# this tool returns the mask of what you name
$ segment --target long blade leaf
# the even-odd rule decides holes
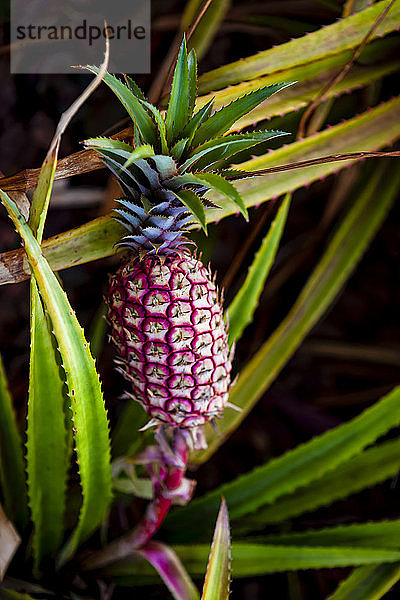
[[[223,498],[215,529],[212,546],[209,558],[202,596],[202,600],[227,600],[229,596],[230,590],[231,546],[230,537],[229,518],[225,500]]]
[[[388,6],[390,0],[383,0],[360,12],[303,36],[259,53],[253,56],[228,64],[202,75],[199,79],[199,93],[204,93],[254,78],[284,70],[295,65],[311,62],[323,57],[340,53],[345,50],[357,47],[369,32],[371,28],[371,24],[375,22],[384,9]],[[398,29],[400,21],[400,3],[396,1],[383,22],[374,30],[371,40]]]
[[[264,529],[267,524],[281,522],[313,510],[321,506],[327,506],[338,500],[343,499],[359,491],[382,482],[391,477],[395,477],[400,468],[400,440],[385,443],[367,450],[358,455],[304,487],[298,489],[294,492],[280,497],[278,501],[259,510],[257,514],[248,515],[245,520],[237,526],[236,530],[242,533]]]
[[[193,147],[203,143],[212,138],[222,135],[229,130],[232,125],[240,118],[252,110],[262,102],[277,92],[293,84],[291,83],[280,83],[261,88],[241,97],[229,104],[225,106],[215,113],[204,123],[200,126],[193,139]]]
[[[286,221],[291,199],[291,195],[287,194],[258,251],[250,268],[243,284],[230,305],[227,310],[229,317],[229,340],[230,344],[239,339],[247,325],[252,321],[253,314],[258,305],[258,301],[273,263],[281,238]]]
[[[168,142],[170,146],[178,139],[188,119],[192,115],[189,115],[189,76],[187,51],[185,37],[180,48],[174,73],[170,97],[165,121],[167,133]]]
[[[234,578],[259,576],[264,574],[284,571],[320,568],[330,568],[387,563],[395,563],[399,561],[400,554],[399,550],[377,548],[356,548],[341,546],[318,547],[296,546],[271,546],[259,544],[237,542],[232,545],[232,574]],[[192,576],[199,577],[204,573],[207,562],[209,548],[208,544],[191,545],[186,545],[173,546],[173,549],[181,559],[185,567]],[[150,567],[143,562],[139,562],[132,558],[109,566],[103,571],[108,577],[119,578],[124,578],[134,575],[152,575]]]
[[[114,75],[106,73],[103,78],[108,87],[112,90],[121,102],[131,118],[138,128],[142,136],[145,143],[155,146],[157,141],[157,129],[151,117],[144,107],[142,102],[132,90]],[[84,67],[94,73],[98,73],[98,68],[92,65]]]
[[[97,372],[82,330],[64,292],[42,253],[39,245],[15,204],[4,192],[0,191],[3,203],[18,232],[24,241],[25,249],[31,267],[47,310],[50,316],[62,359],[71,401],[75,432],[75,445],[78,458],[83,496],[83,503],[78,524],[73,534],[61,554],[60,563],[64,562],[71,557],[80,542],[88,537],[100,523],[108,510],[111,497],[110,447],[108,433],[108,423]]]
[[[27,469],[30,506],[34,526],[33,547],[35,569],[37,569],[44,557],[55,553],[61,543],[64,529],[64,517],[68,450],[65,426],[63,382],[60,377],[59,367],[56,360],[54,344],[48,321],[45,315],[35,280],[31,279],[31,343],[27,443]]]
[[[352,572],[352,574],[341,583],[336,591],[329,598],[329,600],[378,600],[384,596],[400,578],[400,563],[385,564],[360,567]]]

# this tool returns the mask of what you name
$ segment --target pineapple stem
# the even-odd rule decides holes
[[[185,478],[188,455],[187,436],[177,427],[173,434],[172,447],[165,448],[166,439],[165,432],[161,429],[156,436],[159,446],[150,446],[139,455],[139,462],[145,465],[154,483],[154,498],[147,508],[141,521],[133,531],[112,542],[102,550],[94,552],[86,556],[82,565],[85,570],[97,569],[127,557],[140,548],[144,547],[153,537],[160,527],[173,504],[186,504],[191,498],[194,488],[195,482]]]

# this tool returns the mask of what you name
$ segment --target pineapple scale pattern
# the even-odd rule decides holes
[[[216,287],[207,268],[187,251],[180,254],[161,258],[149,255],[140,261],[133,259],[125,261],[110,281],[109,319],[112,327],[112,337],[119,350],[123,374],[132,384],[132,397],[141,403],[149,415],[157,421],[173,427],[190,428],[201,426],[221,414],[227,404],[231,367],[226,331]]]

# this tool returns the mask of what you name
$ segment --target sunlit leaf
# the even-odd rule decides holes
[[[370,31],[371,26],[389,3],[389,0],[384,0],[356,14],[319,29],[304,36],[266,50],[254,55],[223,66],[202,75],[199,79],[199,93],[204,93],[237,83],[280,71],[292,66],[311,62],[326,56],[337,54],[341,51],[357,47]],[[372,33],[371,40],[398,29],[400,21],[400,4],[396,1],[386,17]]]
[[[187,51],[185,38],[184,38],[179,51],[177,62],[175,68],[170,96],[165,122],[166,126],[168,143],[171,145],[178,139],[188,119],[192,115],[189,115],[189,76]]]
[[[229,519],[225,500],[223,498],[214,533],[213,541],[209,558],[202,596],[202,600],[227,600],[229,596],[230,588],[231,556],[231,549]]]
[[[292,195],[288,194],[283,202],[262,243],[254,259],[243,284],[231,303],[227,310],[229,317],[229,340],[231,344],[240,338],[246,326],[251,322],[254,312],[258,306],[258,302],[275,257],[286,221]]]
[[[329,596],[329,600],[378,600],[384,596],[400,578],[400,562],[392,564],[383,564],[361,567],[353,571],[353,573],[341,583],[333,595]]]
[[[52,322],[54,332],[62,359],[71,402],[75,432],[75,442],[83,494],[83,503],[78,524],[62,553],[60,563],[65,562],[73,553],[81,541],[87,538],[100,523],[108,509],[111,498],[111,485],[110,452],[108,434],[108,423],[97,372],[82,330],[64,292],[42,253],[39,245],[15,204],[5,193],[0,191],[2,200],[18,232],[24,240],[25,250],[43,300]]]

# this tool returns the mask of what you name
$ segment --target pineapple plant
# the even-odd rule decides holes
[[[233,350],[229,348],[226,322],[223,317],[222,301],[210,269],[203,265],[185,234],[195,218],[206,232],[206,208],[215,205],[203,196],[209,189],[218,192],[234,203],[247,219],[247,211],[242,198],[230,181],[252,175],[229,170],[231,158],[238,152],[284,134],[281,130],[230,134],[229,129],[237,120],[287,84],[266,86],[240,98],[213,114],[213,100],[194,113],[197,71],[195,51],[188,52],[183,38],[175,68],[169,102],[164,118],[155,106],[149,103],[134,82],[127,76],[124,83],[109,73],[103,78],[123,103],[134,122],[133,146],[118,140],[99,138],[87,140],[85,145],[96,150],[104,163],[117,178],[123,192],[114,215],[129,232],[117,244],[128,252],[117,272],[111,276],[107,302],[113,340],[118,350],[118,368],[131,385],[128,396],[141,403],[151,418],[146,427],[157,426],[163,431],[181,429],[191,447],[204,448],[203,425],[220,417],[228,402]]]

